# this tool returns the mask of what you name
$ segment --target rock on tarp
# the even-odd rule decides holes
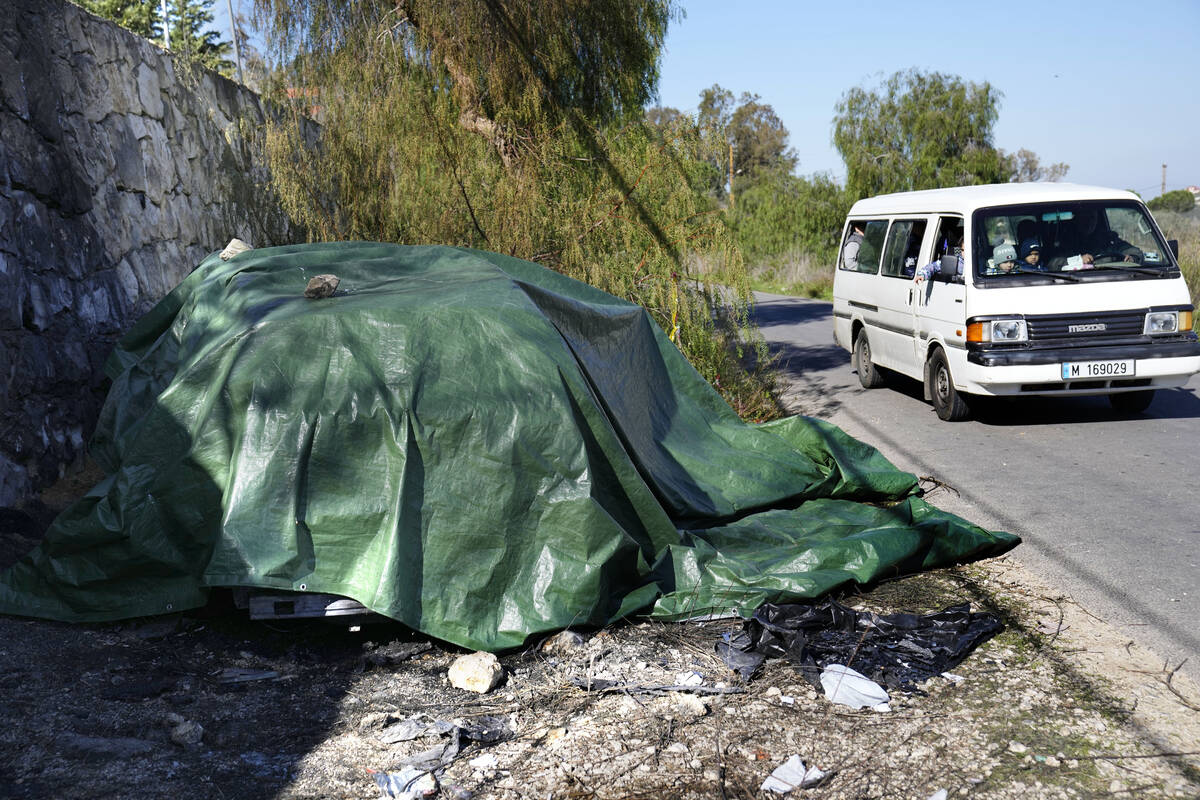
[[[528,262],[469,249],[340,243],[251,250],[224,260],[212,254],[122,339],[106,366],[112,385],[90,451],[108,476],[55,522],[41,545],[0,577],[0,612],[62,620],[101,621],[178,611],[203,605],[210,588],[237,586],[343,595],[431,636],[474,649],[501,650],[568,625],[600,625],[639,610],[670,619],[822,595],[841,586],[1002,553],[1019,542],[1013,535],[985,531],[922,501],[913,475],[899,471],[872,448],[821,421],[800,416],[756,426],[742,422],[639,307]],[[315,302],[302,296],[310,277],[329,273],[341,279],[335,294]]]

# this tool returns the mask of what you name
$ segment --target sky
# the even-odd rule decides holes
[[[773,107],[790,134],[789,144],[799,156],[798,174],[827,173],[844,182],[845,168],[831,142],[832,119],[840,96],[855,86],[878,88],[891,73],[914,68],[954,75],[975,83],[988,82],[1002,93],[993,144],[1005,150],[1032,149],[1044,165],[1065,161],[1070,167],[1065,181],[1134,190],[1148,199],[1161,193],[1165,162],[1167,191],[1200,184],[1200,0],[1039,0],[1007,0],[1003,3],[872,0],[847,4],[806,0],[748,0],[737,4],[714,0],[680,0],[686,17],[670,24],[658,87],[660,104],[695,113],[701,91],[716,83],[736,94],[754,93]],[[214,1],[214,26],[228,39],[228,0]],[[252,0],[231,0],[236,11],[251,12]]]
[[[1063,161],[1071,167],[1064,181],[1135,190],[1148,199],[1160,193],[1165,162],[1167,191],[1200,184],[1200,0],[1091,0],[1008,0],[1002,3],[920,1],[854,3],[754,0],[736,4],[709,0],[681,0],[687,16],[669,28],[659,87],[660,103],[695,114],[701,91],[716,83],[737,95],[752,92],[773,107],[790,134],[789,143],[799,156],[798,174],[827,173],[844,182],[845,168],[830,139],[836,102],[852,87],[877,88],[894,72],[911,68],[960,76],[967,81],[990,84],[1002,93],[993,144],[1009,152],[1024,148],[1034,151],[1044,165]]]

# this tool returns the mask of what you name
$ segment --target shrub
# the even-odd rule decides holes
[[[1192,211],[1195,206],[1195,197],[1189,190],[1175,190],[1164,194],[1149,201],[1146,205],[1153,211],[1169,211],[1182,214]]]

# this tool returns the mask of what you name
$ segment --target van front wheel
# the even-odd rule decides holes
[[[855,342],[855,360],[860,383],[865,388],[870,389],[884,386],[885,380],[871,359],[871,347],[865,330],[860,332]]]
[[[947,421],[961,421],[969,416],[969,408],[962,396],[955,388],[946,357],[942,349],[935,349],[930,357],[928,375],[930,395],[935,409],[940,419]]]

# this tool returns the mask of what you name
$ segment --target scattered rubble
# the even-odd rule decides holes
[[[634,623],[612,626],[550,656],[538,643],[496,659],[505,679],[485,695],[456,688],[446,678],[463,652],[385,622],[355,630],[326,620],[257,622],[215,608],[204,616],[176,615],[149,637],[145,623],[66,625],[0,617],[0,795],[22,799],[112,796],[138,800],[174,796],[231,800],[405,797],[430,796],[445,800],[577,797],[751,798],[781,766],[795,769],[775,777],[797,787],[815,766],[825,775],[819,784],[788,791],[789,800],[898,797],[1087,798],[1109,794],[1143,798],[1191,798],[1200,795],[1200,725],[1196,687],[1170,670],[1110,666],[1102,675],[1077,669],[1075,659],[1102,652],[1127,658],[1124,639],[1097,637],[1104,626],[1069,616],[1057,638],[1037,629],[1042,596],[1017,593],[1022,581],[993,579],[1008,567],[992,564],[948,570],[886,585],[844,603],[858,610],[935,609],[962,599],[1002,615],[1006,628],[955,668],[956,680],[938,675],[891,695],[892,714],[879,715],[834,704],[786,659],[769,659],[748,683],[713,648],[742,627],[737,620],[682,624]],[[272,672],[276,679],[222,681]]]

